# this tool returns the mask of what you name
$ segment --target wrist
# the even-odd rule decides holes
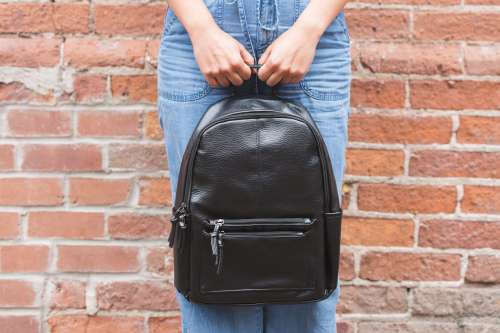
[[[317,21],[313,21],[305,18],[299,17],[299,19],[295,22],[294,26],[299,29],[303,32],[309,37],[307,38],[312,38],[319,41],[319,40],[323,34],[326,29],[326,26]]]
[[[208,15],[203,17],[196,17],[196,19],[186,22],[185,25],[186,30],[191,38],[198,35],[207,33],[211,33],[218,28],[217,24],[214,20],[211,15]]]

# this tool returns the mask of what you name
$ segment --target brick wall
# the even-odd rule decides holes
[[[178,332],[179,316],[172,285],[172,259],[166,240],[171,201],[165,152],[156,114],[156,59],[166,2],[94,1],[70,1],[36,2],[1,1],[0,7],[0,326],[2,333],[70,333],[77,332],[156,333]],[[349,3],[348,18],[353,44],[353,104],[345,190],[342,273],[343,285],[339,316],[339,333],[407,332],[486,333],[500,332],[500,180],[500,3],[496,0],[384,0]]]

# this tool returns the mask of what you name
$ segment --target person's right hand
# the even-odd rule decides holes
[[[253,57],[246,49],[243,45],[230,35],[221,29],[215,24],[200,31],[193,32],[190,36],[193,47],[195,58],[203,74],[211,87],[216,87],[218,86],[227,87],[231,84],[238,86],[242,84],[244,80],[248,80],[251,77],[252,69],[248,66],[254,63]]]

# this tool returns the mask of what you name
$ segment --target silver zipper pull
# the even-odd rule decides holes
[[[211,225],[214,225],[214,229],[211,233],[211,242],[212,254],[217,256],[218,246],[217,246],[219,231],[225,221],[222,219],[216,219],[218,220],[211,220],[209,221]]]
[[[211,233],[211,247],[212,253],[215,257],[215,265],[217,268],[217,274],[219,274],[221,269],[222,259],[222,237],[224,232],[222,228],[224,221],[223,219],[218,219],[214,220],[210,220],[209,223],[215,227]]]

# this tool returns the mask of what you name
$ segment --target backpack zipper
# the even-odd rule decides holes
[[[304,225],[311,225],[315,221],[308,218],[271,218],[271,222],[263,222],[264,218],[238,219],[229,219],[226,221],[220,217],[216,219],[203,220],[206,222],[214,229],[210,232],[211,242],[211,247],[212,253],[215,257],[216,274],[218,275],[222,272],[223,250],[223,239],[225,234],[225,230],[223,230],[223,226],[228,227],[241,225],[243,221],[252,223],[244,226],[267,225],[277,225],[284,226],[283,221],[293,221],[287,224],[291,226]],[[227,230],[229,232],[226,236],[236,237],[240,236],[245,237],[260,237],[263,235],[271,235],[274,237],[288,237],[293,236],[295,237],[304,235],[304,231],[254,231],[253,234],[245,232],[230,232]],[[230,221],[230,224],[224,223]]]
[[[179,243],[179,247],[182,251],[182,244],[184,240],[187,227],[186,220],[186,216],[188,215],[186,203],[184,201],[180,203],[180,206],[174,209],[171,219],[170,218],[171,224],[171,231],[168,239],[169,247],[173,248],[175,238],[180,236]],[[181,234],[178,236],[176,235]]]

